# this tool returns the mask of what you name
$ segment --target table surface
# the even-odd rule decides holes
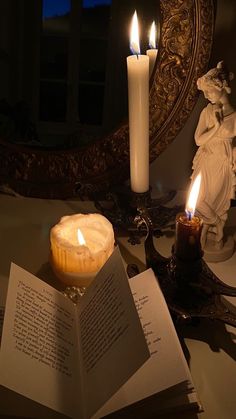
[[[71,201],[45,200],[10,196],[2,194],[0,198],[0,229],[1,251],[0,274],[0,307],[5,301],[10,265],[11,261],[60,289],[60,285],[53,276],[48,262],[50,249],[49,242],[49,232],[51,227],[57,223],[62,216],[77,213],[96,212],[92,203],[80,201]],[[197,415],[188,415],[183,417],[206,419],[233,419],[236,415],[236,332],[235,328],[216,321],[205,321],[196,326],[185,326],[183,330],[184,340],[189,357],[189,364],[195,386],[204,409],[204,412]],[[125,237],[116,236],[123,257],[126,263],[136,263],[141,271],[145,269],[145,257],[143,244],[132,246]],[[229,285],[236,286],[236,251],[231,258],[224,262],[208,264],[218,277]],[[155,245],[163,256],[169,256],[171,247],[174,240],[174,232],[170,230],[162,237],[155,240]],[[236,208],[231,208],[227,225],[228,232],[233,234],[236,230]],[[226,297],[232,305],[236,305],[236,298]],[[3,413],[0,405],[0,415]]]

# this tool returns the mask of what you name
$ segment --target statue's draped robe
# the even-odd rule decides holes
[[[201,139],[201,134],[214,126],[214,117],[213,112],[214,106],[210,102],[203,110],[200,116],[198,125],[196,130],[195,137],[196,143],[199,147],[193,161],[193,165],[192,182],[200,171],[202,175],[201,188],[197,206],[197,210],[202,217],[204,222],[210,225],[215,225],[220,220],[225,221],[227,217],[227,212],[230,206],[230,200],[235,197],[235,186],[236,182],[235,173],[236,166],[235,155],[232,145],[233,138],[236,136],[236,111],[227,116],[225,116],[217,133],[213,138],[205,142]]]

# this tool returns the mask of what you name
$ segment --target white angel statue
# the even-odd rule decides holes
[[[223,247],[223,231],[231,201],[234,198],[236,181],[235,176],[236,167],[233,140],[236,135],[236,113],[229,101],[229,97],[231,90],[229,83],[233,78],[233,74],[228,71],[222,61],[217,64],[217,67],[210,70],[204,75],[197,80],[198,89],[203,91],[204,95],[210,102],[202,111],[199,120],[195,134],[195,139],[198,149],[193,161],[193,168],[192,179],[193,181],[200,171],[202,176],[200,193],[197,206],[197,211],[203,220],[202,243],[203,250],[206,244],[209,231],[214,237],[214,246],[219,249]]]

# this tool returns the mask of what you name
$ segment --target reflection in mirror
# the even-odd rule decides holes
[[[35,0],[35,6],[24,0],[17,0],[15,10],[12,6],[9,15],[9,31],[13,30],[13,21],[16,21],[20,36],[15,36],[14,47],[16,51],[21,51],[21,57],[16,57],[20,71],[16,73],[18,88],[18,93],[10,104],[2,98],[0,113],[10,117],[11,133],[8,132],[8,141],[23,145],[49,149],[78,147],[82,147],[106,135],[127,118],[127,81],[126,56],[130,54],[129,47],[129,25],[134,9],[136,9],[141,23],[142,54],[148,49],[148,32],[153,20],[159,22],[157,0],[150,1],[147,8],[143,0],[129,0],[124,3],[118,0]],[[27,71],[31,73],[28,79],[24,75]]]
[[[160,5],[161,22],[160,39],[158,47],[158,56],[150,84],[149,107],[149,138],[150,162],[154,161],[169,145],[183,126],[195,103],[197,96],[196,79],[207,70],[213,36],[214,20],[214,7],[213,0],[151,0],[131,0],[127,1],[113,0],[110,6],[109,29],[109,38],[107,45],[104,98],[102,110],[103,118],[100,126],[89,123],[90,132],[88,136],[87,125],[79,113],[79,81],[88,81],[81,78],[91,73],[80,68],[79,63],[82,47],[78,40],[83,27],[78,24],[78,19],[82,19],[83,11],[81,0],[69,0],[69,35],[64,37],[59,57],[49,56],[49,64],[55,69],[63,54],[68,47],[66,90],[66,114],[63,121],[40,120],[40,114],[47,113],[40,106],[41,93],[39,80],[51,82],[50,73],[46,75],[44,66],[40,61],[40,40],[44,35],[49,37],[48,29],[42,26],[42,0],[0,0],[0,63],[1,97],[7,100],[0,102],[0,186],[9,188],[22,195],[44,198],[58,198],[89,197],[121,184],[129,178],[129,129],[125,112],[127,99],[126,58],[130,54],[128,42],[131,18],[136,8],[141,26],[140,37],[143,43],[140,50],[145,54],[150,23],[155,20]],[[92,54],[97,57],[96,44],[91,51],[84,47],[89,63]],[[85,95],[90,112],[95,101],[93,96]],[[65,67],[62,67],[56,78],[60,79],[65,72]],[[94,141],[93,130],[99,139]],[[122,50],[124,59],[120,59]],[[91,142],[87,141],[91,133]]]

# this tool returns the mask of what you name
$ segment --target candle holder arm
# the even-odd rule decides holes
[[[211,270],[207,264],[203,259],[202,261],[202,268],[204,277],[210,278],[209,279],[209,281],[211,281],[213,289],[216,294],[221,294],[227,296],[235,296],[236,298],[236,287],[233,287],[226,284],[217,277]]]
[[[135,193],[131,191],[129,187],[123,186],[115,188],[110,192],[103,195],[93,196],[93,200],[96,208],[112,222],[117,234],[122,233],[128,235],[130,244],[141,244],[140,236],[145,236],[146,232],[146,227],[141,223],[138,227],[138,218],[141,211],[145,211],[151,221],[153,234],[154,236],[159,237],[163,234],[162,229],[171,223],[174,222],[176,214],[182,210],[182,206],[176,206],[170,207],[164,206],[175,197],[176,191],[172,190],[158,198],[152,198],[150,190],[144,193]]]

